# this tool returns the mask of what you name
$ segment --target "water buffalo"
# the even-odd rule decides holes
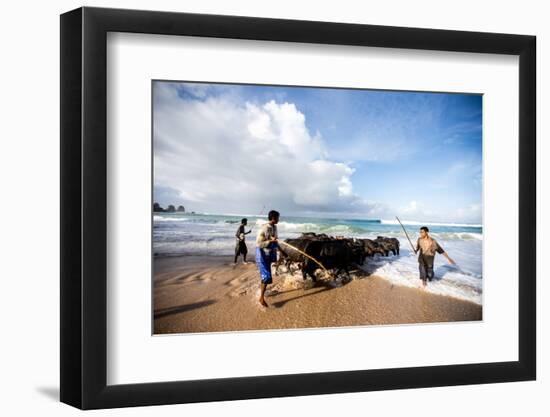
[[[353,257],[353,253],[347,241],[343,239],[335,239],[333,240],[312,240],[306,248],[306,253],[315,259],[328,270],[332,269],[336,269],[336,276],[343,270],[349,276],[348,266],[354,261]],[[303,264],[302,271],[302,275],[304,280],[309,276],[316,282],[315,272],[321,268],[319,264],[311,259],[306,257]]]
[[[391,238],[380,236],[378,236],[376,240],[376,241],[383,249],[385,253],[385,256],[388,256],[390,251],[391,251],[394,256],[399,255],[400,249],[400,245],[399,240],[395,238]]]
[[[346,243],[351,251],[352,257],[352,262],[359,265],[363,265],[366,258],[366,255],[363,242],[359,239],[351,238],[353,239],[343,239]]]
[[[299,267],[301,267],[306,257],[304,255],[288,246],[283,244],[279,244],[278,253],[279,253],[279,257],[278,261],[274,264],[275,268],[275,272],[278,276],[279,268],[282,264],[287,268],[288,272],[293,273],[291,267],[293,263],[298,264]],[[301,238],[290,239],[286,239],[283,241],[289,244],[303,252],[307,253],[306,250],[307,245],[313,240],[309,237],[299,237]]]
[[[363,265],[367,256],[373,256],[377,253],[387,256],[391,250],[394,254],[399,254],[399,243],[398,239],[379,236],[376,240],[336,237],[308,232],[297,238],[287,239],[279,243],[279,259],[275,264],[275,273],[278,274],[279,266],[284,265],[292,275],[292,265],[296,265],[301,270],[304,280],[309,275],[316,282],[315,272],[322,268],[319,263],[328,270],[333,270],[335,276],[344,271],[349,277],[349,267],[353,265]],[[285,242],[292,246],[285,245]]]
[[[369,257],[373,256],[377,253],[382,255],[386,255],[384,249],[380,246],[378,242],[370,239],[358,239],[363,243],[364,251],[365,255]]]
[[[302,272],[304,280],[308,275],[315,281],[315,272],[322,267],[319,264],[324,266],[327,270],[335,269],[337,274],[344,270],[349,275],[348,267],[353,264],[363,265],[365,259],[365,255],[363,243],[359,239],[339,238],[335,238],[325,234],[305,233],[300,238],[292,239],[286,239],[285,242],[300,250],[302,253],[282,243],[279,246],[279,250],[280,258],[276,266],[276,274],[278,271],[278,267],[282,264],[286,265],[288,270],[292,273],[291,266],[294,263],[298,264]],[[315,259],[318,263],[311,259]]]
[[[313,232],[305,232],[301,234],[301,238],[305,239],[314,240],[330,240],[334,239],[334,238],[325,234],[326,233],[317,234]]]

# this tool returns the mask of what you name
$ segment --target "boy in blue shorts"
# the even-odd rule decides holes
[[[277,260],[278,237],[277,226],[276,226],[279,221],[280,213],[272,209],[268,214],[268,223],[264,224],[258,233],[256,241],[257,246],[256,248],[255,259],[260,273],[261,283],[261,289],[259,301],[262,306],[267,307],[264,296],[267,285],[272,283],[271,264]]]

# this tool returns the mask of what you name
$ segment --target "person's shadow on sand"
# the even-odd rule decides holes
[[[328,282],[318,281],[315,286],[307,290],[302,290],[308,292],[302,292],[301,294],[291,298],[271,303],[270,305],[276,308],[280,308],[289,302],[298,300],[299,299],[317,294],[337,288],[339,286],[332,285]],[[279,292],[276,294],[283,294],[288,293],[285,291],[283,292]],[[299,290],[291,290],[287,292],[295,292]],[[345,285],[343,282],[341,286]],[[316,291],[310,291],[315,290]]]
[[[154,312],[154,320],[167,316],[184,312],[203,307],[210,305],[216,302],[215,300],[207,300],[203,301],[172,307],[158,310]]]

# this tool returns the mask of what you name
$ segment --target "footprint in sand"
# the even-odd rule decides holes
[[[250,293],[258,287],[256,282],[243,279],[235,279],[227,283],[232,289],[226,294],[232,297],[236,297],[246,295]]]
[[[183,276],[176,278],[174,283],[187,284],[195,284],[206,283],[211,281],[214,279],[210,276],[204,276],[208,274],[206,273],[198,273],[200,274],[195,274],[188,276]]]
[[[250,292],[250,288],[244,288],[240,287],[230,291],[228,295],[233,298],[236,297],[238,297],[246,295]]]
[[[227,282],[227,285],[232,286],[237,286],[243,283],[248,281],[250,279],[246,276],[242,276],[233,279]]]

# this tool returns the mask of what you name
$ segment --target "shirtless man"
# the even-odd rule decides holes
[[[427,284],[427,280],[432,281],[434,274],[433,268],[435,255],[436,252],[446,257],[449,263],[454,265],[455,263],[441,247],[436,240],[430,237],[428,227],[424,226],[420,228],[420,236],[417,242],[415,253],[420,252],[418,257],[419,265],[420,278],[422,281],[424,288]]]

